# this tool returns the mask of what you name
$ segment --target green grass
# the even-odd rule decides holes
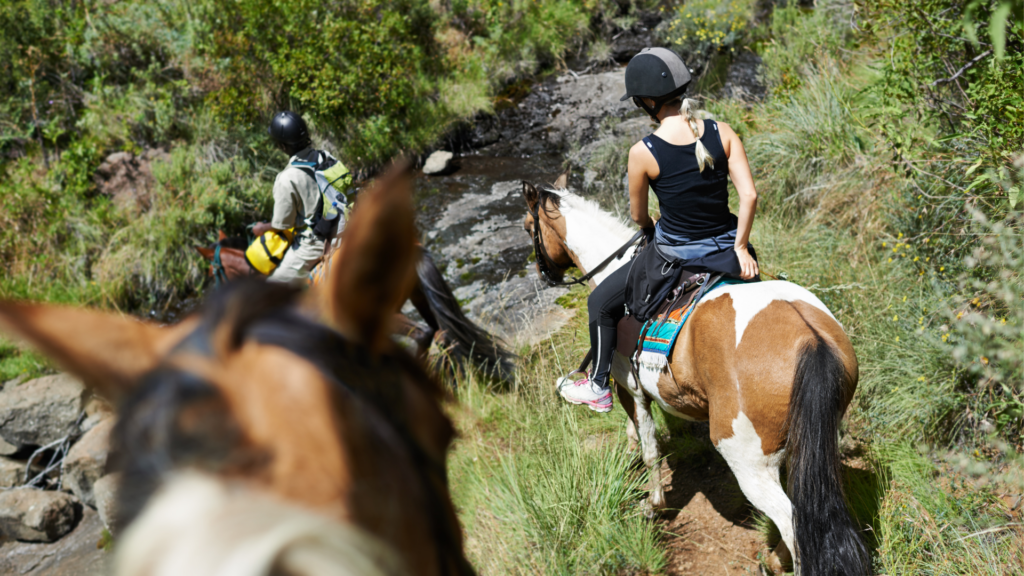
[[[567,372],[587,346],[585,311],[581,311],[549,340],[523,351],[523,360],[513,387],[497,391],[473,376],[459,378],[459,403],[452,410],[460,435],[448,464],[453,492],[468,537],[467,546],[472,562],[482,574],[579,574],[658,573],[665,564],[657,526],[642,516],[640,505],[647,476],[637,467],[638,455],[627,449],[621,411],[599,416],[582,407],[565,404],[557,395],[553,385],[557,375]],[[564,304],[576,308],[584,304],[585,291],[578,288]]]

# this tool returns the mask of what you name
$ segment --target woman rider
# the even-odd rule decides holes
[[[756,206],[757,197],[744,147],[736,134],[727,124],[695,118],[696,101],[682,98],[691,79],[689,71],[679,56],[665,48],[647,48],[632,58],[625,73],[626,93],[621,100],[630,98],[660,125],[655,132],[634,145],[629,152],[628,173],[631,218],[643,229],[654,229],[654,245],[669,260],[678,260],[686,268],[724,272],[745,280],[755,279],[759,273],[755,252],[748,242]],[[558,390],[567,401],[588,406],[597,412],[609,412],[612,406],[609,378],[618,322],[624,314],[625,290],[630,266],[626,264],[606,278],[590,295],[588,305],[591,344],[596,354],[593,372],[586,379],[566,383]],[[655,192],[660,204],[661,218],[656,224],[648,215],[648,186]],[[727,185],[730,177],[739,195],[739,218],[729,211]]]

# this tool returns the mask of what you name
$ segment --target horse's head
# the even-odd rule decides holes
[[[565,271],[576,265],[566,244],[566,222],[560,211],[560,196],[555,191],[545,188],[539,188],[530,183],[524,181],[522,193],[528,208],[528,213],[524,222],[524,228],[531,236],[534,246],[538,272],[541,276],[557,282],[564,278]]]
[[[394,174],[383,178],[362,200],[345,232],[325,283],[303,296],[289,287],[245,280],[213,294],[199,314],[171,327],[160,327],[110,313],[22,302],[0,302],[0,327],[27,340],[121,407],[114,441],[122,471],[118,524],[126,527],[118,552],[120,574],[214,574],[234,568],[241,574],[462,574],[470,572],[463,556],[461,534],[448,489],[444,461],[454,430],[441,408],[442,388],[389,340],[391,314],[407,296],[415,279],[416,239],[408,178]]]
[[[222,230],[218,230],[218,240],[207,247],[197,246],[193,247],[203,258],[210,262],[207,275],[218,280],[232,280],[252,275],[254,271],[246,259],[245,254],[248,243],[246,239],[241,237],[228,237]]]

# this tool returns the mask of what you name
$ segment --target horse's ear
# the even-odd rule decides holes
[[[192,329],[194,321],[188,320],[174,327],[160,327],[117,314],[79,308],[31,303],[0,301],[0,330],[27,342],[108,399],[118,401],[134,388],[140,376],[154,368],[163,356]]]
[[[380,352],[388,345],[393,315],[410,295],[415,282],[418,255],[414,209],[411,196],[411,181],[404,163],[393,168],[375,182],[371,189],[360,194],[360,199],[344,231],[340,247],[333,255],[325,285],[320,290],[320,309],[343,335],[368,345],[373,352]]]
[[[567,181],[569,174],[568,169],[566,172],[558,176],[553,185],[554,188],[559,189],[563,189],[561,190],[567,189]]]
[[[213,260],[215,255],[215,251],[213,248],[201,247],[194,247],[196,251],[206,259],[206,260],[211,261]]]
[[[218,242],[222,241],[226,239],[227,239],[227,235],[222,231],[224,230],[218,230]]]
[[[536,211],[536,207],[539,201],[540,194],[538,189],[533,185],[526,181],[522,181],[523,187],[522,193],[530,211],[532,212]]]

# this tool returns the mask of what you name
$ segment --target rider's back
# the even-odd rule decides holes
[[[657,196],[661,207],[661,217],[659,225],[667,237],[679,244],[711,237],[736,229],[738,221],[728,208],[728,162],[716,122],[705,119],[701,142],[708,151],[713,161],[701,172],[696,157],[696,143],[691,135],[688,139],[681,130],[679,134],[667,133],[662,130],[643,139],[644,143],[654,156],[658,164],[659,172],[658,177],[650,179],[650,185]],[[673,143],[688,140],[685,144]]]

